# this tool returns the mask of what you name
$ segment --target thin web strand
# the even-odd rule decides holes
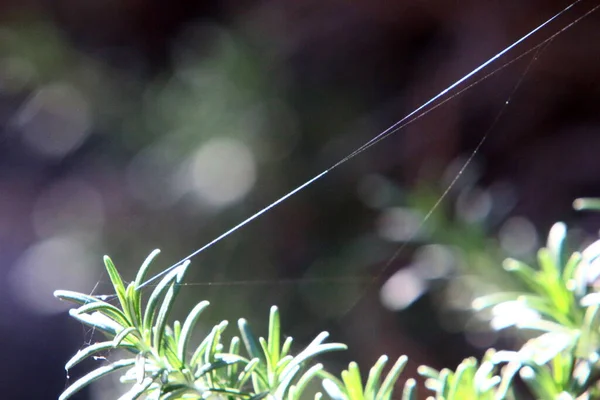
[[[513,98],[523,83],[526,77],[542,52],[547,48],[553,39],[552,37],[535,47],[537,50],[529,62],[500,108],[491,124],[480,139],[475,147],[446,188],[433,205],[421,220],[419,224],[410,235],[395,251],[385,264],[370,280],[367,286],[347,310],[340,315],[340,319],[352,311],[369,290],[372,289],[403,251],[415,238],[419,234],[423,227],[439,207],[452,190],[463,174],[472,162],[492,133],[504,114]]]
[[[414,117],[419,118],[423,115],[419,113],[459,86],[467,81],[500,58],[515,48],[536,33],[578,4],[582,0],[577,0],[544,22],[498,53],[446,88],[385,130],[377,135],[332,166],[329,170],[333,169],[349,160],[390,135],[396,132],[404,126],[403,124]],[[559,33],[565,29],[564,28],[559,31]]]
[[[143,283],[139,287],[144,287],[160,278],[179,266],[184,262],[189,260],[257,218],[318,180],[328,173],[356,156],[390,135],[396,132],[403,127],[405,123],[414,117],[413,121],[425,115],[423,111],[444,96],[491,64],[568,11],[583,0],[577,0],[538,26],[470,72],[446,88],[410,113],[339,161],[330,167],[291,191],[269,205],[249,217],[187,256]],[[565,27],[552,37],[556,36],[575,24],[596,10],[600,5],[594,6],[594,8]],[[427,219],[424,219],[421,224],[425,223]]]
[[[292,284],[319,283],[320,279],[326,282],[346,282],[350,283],[363,282],[367,282],[373,278],[365,275],[366,276],[320,278],[306,278],[272,279],[236,280],[183,283],[178,284],[181,286],[225,286],[229,285],[233,286],[250,285],[274,285],[279,283],[286,284]],[[444,99],[430,108],[401,125],[396,127],[394,131],[388,132],[388,135],[396,132],[415,122],[438,108],[486,80],[500,71],[513,64],[527,55],[545,45],[546,45],[559,34],[556,34],[523,53],[482,77]],[[429,211],[425,218],[431,218]],[[156,286],[156,284],[148,284],[144,286]],[[378,142],[372,142],[369,147],[376,144]],[[379,141],[386,138],[380,137]],[[462,175],[463,170],[459,171]],[[367,146],[363,151],[367,150]],[[423,223],[427,222],[424,219]]]

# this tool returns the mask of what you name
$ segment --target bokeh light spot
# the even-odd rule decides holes
[[[362,179],[358,185],[357,190],[359,197],[366,206],[376,209],[382,208],[388,204],[392,197],[392,185],[382,176],[375,174],[371,174]]]
[[[422,293],[426,290],[427,286],[416,271],[412,268],[405,268],[400,270],[387,280],[380,290],[380,297],[381,301],[385,307],[391,310],[402,310],[411,304],[420,297]]]
[[[381,237],[390,241],[407,241],[411,239],[415,239],[412,235],[418,235],[417,231],[421,223],[422,219],[421,215],[407,208],[393,207],[385,210],[380,216],[378,222],[378,232]]]
[[[42,155],[60,158],[77,149],[84,141],[90,132],[91,118],[87,101],[80,92],[70,85],[58,83],[54,83],[41,88],[26,102],[16,117],[17,126],[21,129],[23,141],[31,148]]]
[[[510,256],[517,257],[522,257],[531,254],[538,244],[538,236],[535,228],[531,222],[525,218],[521,217],[512,217],[504,223],[499,232],[500,243],[502,247]]]
[[[200,147],[190,160],[189,169],[189,175],[193,191],[207,204],[214,207],[223,207],[242,199],[254,185],[256,178],[256,168],[254,156],[248,147],[240,141],[232,139],[213,139]]]
[[[127,181],[127,187],[132,197],[144,203],[148,206],[155,208],[163,208],[171,205],[181,197],[182,192],[176,186],[177,168],[179,164],[178,159],[170,144],[166,142],[160,142],[146,148],[137,154],[130,163],[127,169],[126,175]]]
[[[89,292],[96,282],[95,266],[98,258],[96,254],[90,251],[88,244],[79,237],[73,236],[56,236],[33,245],[24,253],[14,266],[9,276],[9,284],[15,299],[25,307],[39,314],[52,314],[61,312],[73,307],[68,303],[59,301],[53,297],[53,291],[59,288],[66,288],[77,291]]]
[[[43,238],[75,231],[95,235],[101,232],[105,219],[103,201],[99,192],[89,184],[81,180],[72,179],[59,182],[41,194],[34,207],[32,214],[33,223],[36,234]]]
[[[0,90],[9,93],[17,93],[25,89],[28,85],[32,83],[36,75],[34,66],[27,60],[20,57],[14,56],[0,59]]]
[[[456,205],[456,212],[462,219],[470,223],[481,223],[490,213],[492,209],[492,196],[488,191],[478,188],[474,188],[474,189],[462,191],[458,197]]]
[[[423,279],[437,279],[445,277],[453,270],[456,263],[456,258],[454,253],[450,247],[436,244],[422,246],[415,251],[414,262],[418,272]]]

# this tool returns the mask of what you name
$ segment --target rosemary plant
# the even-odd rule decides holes
[[[203,300],[192,309],[183,323],[176,321],[169,325],[168,317],[189,265],[185,263],[163,277],[146,301],[142,301],[141,285],[158,250],[154,250],[144,262],[133,282],[126,286],[110,258],[103,259],[119,303],[115,306],[102,298],[64,290],[56,291],[54,296],[80,305],[69,312],[71,316],[103,333],[107,339],[83,348],[67,362],[66,369],[70,369],[86,358],[109,350],[120,349],[126,354],[122,359],[102,365],[71,384],[59,398],[65,400],[87,385],[113,372],[121,372],[121,382],[130,385],[122,400],[143,398],[160,400],[203,399],[225,400],[246,399],[298,400],[307,398],[341,400],[391,400],[408,357],[401,356],[383,377],[388,358],[383,355],[370,370],[365,382],[358,365],[352,362],[339,378],[327,371],[315,358],[326,352],[344,350],[346,346],[339,343],[324,343],[329,334],[323,332],[297,354],[292,354],[292,337],[281,340],[279,312],[275,306],[271,308],[267,338],[255,338],[247,320],[238,320],[239,336],[224,344],[221,336],[228,326],[227,320],[217,324],[198,345],[189,343],[195,326],[209,303]],[[468,357],[455,370],[445,369],[438,371],[422,365],[419,370],[431,400],[508,400],[533,397],[544,400],[580,400],[600,398],[600,295],[597,282],[600,275],[600,239],[580,252],[567,253],[567,230],[565,224],[557,223],[551,229],[546,246],[538,250],[537,267],[513,259],[505,260],[504,269],[524,283],[528,291],[495,293],[473,301],[474,310],[490,317],[493,329],[513,328],[530,336],[518,351],[488,351],[481,361]],[[413,378],[406,380],[401,391],[402,400],[417,399],[417,382]],[[578,209],[600,208],[600,200],[580,199],[575,204]],[[308,386],[313,380],[321,380],[323,392],[311,393]],[[515,389],[514,379],[517,375],[526,383],[528,393]]]

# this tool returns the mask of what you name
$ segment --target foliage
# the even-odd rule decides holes
[[[327,352],[346,349],[344,344],[323,342],[329,334],[323,332],[298,354],[292,355],[292,337],[281,340],[279,312],[275,306],[271,309],[267,338],[255,338],[246,319],[238,320],[239,337],[235,335],[226,347],[222,337],[228,325],[227,320],[217,324],[195,348],[190,343],[193,331],[208,303],[204,300],[194,307],[183,323],[168,324],[168,316],[189,264],[185,262],[163,278],[143,305],[141,294],[145,275],[158,251],[154,251],[142,265],[134,281],[126,286],[110,258],[105,257],[105,265],[115,290],[118,306],[101,298],[63,290],[55,292],[56,297],[79,304],[79,308],[71,310],[71,316],[105,334],[109,340],[92,344],[78,352],[65,366],[70,369],[86,358],[105,351],[119,349],[128,354],[121,359],[99,367],[76,381],[63,392],[61,399],[66,399],[88,384],[115,371],[123,371],[121,382],[133,384],[121,399],[147,398],[152,399],[275,399],[297,400],[307,398],[341,400],[390,400],[408,359],[401,356],[382,379],[388,356],[382,356],[371,369],[364,385],[359,366],[353,362],[338,377],[324,369],[323,364],[316,362],[315,357]],[[599,399],[600,299],[597,282],[600,275],[600,239],[581,251],[568,255],[566,225],[557,222],[551,229],[546,246],[538,250],[537,268],[509,258],[504,264],[504,269],[522,283],[523,291],[494,293],[475,299],[473,309],[490,318],[493,329],[511,328],[530,336],[518,351],[488,351],[479,363],[475,358],[467,358],[453,371],[449,369],[436,370],[425,366],[419,367],[419,374],[425,378],[425,388],[432,393],[429,398],[439,400],[479,399],[484,400],[516,399],[531,394],[537,399]],[[403,383],[402,400],[417,399],[417,384],[413,378]],[[600,202],[593,199],[581,199],[575,203],[578,209],[597,208]],[[310,384],[313,380],[322,380],[323,393],[313,393]],[[527,392],[517,390],[516,375],[526,384]]]
[[[151,294],[143,311],[141,297],[141,285],[152,260],[159,252],[155,250],[145,261],[135,279],[126,287],[110,258],[105,257],[106,268],[115,290],[120,308],[98,298],[68,291],[56,291],[55,297],[80,304],[79,308],[71,310],[71,316],[105,334],[110,340],[93,344],[78,352],[65,366],[70,369],[86,358],[100,352],[113,349],[125,350],[129,355],[121,360],[98,368],[79,379],[63,392],[61,399],[67,399],[86,385],[112,372],[125,370],[121,381],[134,384],[122,399],[136,399],[145,394],[150,398],[163,399],[206,398],[213,394],[223,399],[254,399],[271,398],[296,400],[322,367],[321,363],[304,368],[315,356],[326,352],[345,349],[344,345],[336,343],[323,343],[329,334],[322,332],[305,349],[295,356],[290,354],[292,338],[288,338],[281,344],[279,312],[275,306],[271,309],[268,338],[255,338],[247,322],[241,318],[238,323],[241,338],[234,336],[226,349],[221,339],[229,322],[224,321],[215,326],[199,345],[192,349],[189,344],[192,332],[202,313],[210,305],[205,301],[196,304],[183,323],[175,321],[172,326],[167,324],[168,316],[189,264],[184,263],[163,278]],[[246,356],[240,353],[240,341],[245,348]]]

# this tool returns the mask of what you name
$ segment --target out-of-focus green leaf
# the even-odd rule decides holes
[[[402,396],[402,400],[417,400],[417,387],[416,380],[411,378],[406,381],[404,387]]]
[[[598,198],[577,198],[573,203],[573,208],[576,210],[600,210],[600,199]]]
[[[382,355],[370,370],[364,392],[365,398],[370,399],[374,397],[378,389],[382,372],[388,360],[388,356]]]
[[[403,355],[404,356],[400,356],[387,375],[378,392],[376,398],[379,399],[391,399],[394,386],[398,378],[402,372],[408,360],[408,357]]]

